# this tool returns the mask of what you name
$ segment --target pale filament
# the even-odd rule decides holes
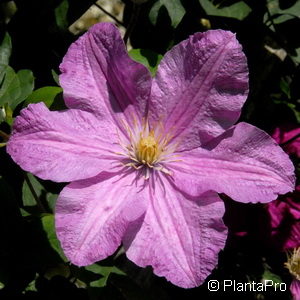
[[[125,166],[132,167],[137,170],[143,170],[145,179],[148,179],[152,171],[155,170],[171,175],[171,172],[164,166],[168,162],[175,162],[174,158],[178,155],[174,154],[177,144],[170,142],[173,137],[171,134],[165,132],[163,125],[159,122],[151,129],[147,118],[143,119],[141,124],[134,118],[133,126],[131,128],[127,122],[123,120],[123,126],[127,134],[127,138],[122,138],[118,131],[119,144],[122,148],[124,152],[118,152],[117,154],[128,158],[128,162],[124,163]]]

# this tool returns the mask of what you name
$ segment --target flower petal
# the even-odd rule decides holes
[[[57,201],[55,218],[57,235],[60,241],[65,254],[72,263],[79,266],[89,265],[110,255],[116,250],[120,243],[124,233],[129,223],[134,221],[143,215],[144,211],[145,198],[142,185],[134,179],[137,174],[131,172],[123,175],[103,173],[96,177],[87,180],[74,182],[65,187],[61,193]]]
[[[224,193],[236,201],[245,202],[268,202],[277,198],[278,194],[284,194],[294,189],[294,167],[288,156],[272,138],[263,131],[247,123],[240,123],[205,145],[205,148],[200,148],[185,152],[179,154],[179,161],[174,163],[170,168],[174,170],[173,179],[178,188],[195,195],[200,194],[208,190],[212,190],[220,193]]]
[[[163,120],[168,130],[172,129],[174,136],[186,141],[179,146],[179,150],[189,150],[197,147],[220,134],[235,123],[239,117],[241,108],[246,99],[248,92],[248,72],[246,59],[238,42],[232,32],[218,30],[212,30],[204,33],[197,33],[173,48],[165,55],[159,66],[156,78],[154,80],[151,93],[150,114],[152,120]]]
[[[167,179],[162,176],[155,182],[155,186],[150,192],[150,199],[146,214],[140,228],[135,228],[128,231],[123,241],[128,258],[141,267],[151,265],[156,275],[165,277],[174,284],[186,288],[190,288],[200,285],[211,272],[216,265],[218,260],[218,253],[224,246],[227,234],[226,228],[222,221],[222,217],[224,213],[224,205],[216,193],[208,193],[196,199],[192,199],[188,194],[184,194],[175,189]],[[134,229],[139,231],[134,233]]]
[[[108,170],[112,168],[112,162],[115,162],[118,156],[112,152],[120,149],[113,142],[113,135],[116,134],[115,129],[110,127],[104,120],[100,122],[95,116],[90,113],[73,109],[65,111],[49,111],[47,107],[42,103],[28,105],[28,108],[22,110],[21,115],[16,118],[13,129],[13,133],[7,145],[7,151],[16,163],[20,165],[23,169],[30,172],[43,179],[48,179],[59,182],[66,182],[95,176],[104,170]]]
[[[290,291],[292,295],[292,299],[295,300],[300,300],[300,281],[297,279],[293,279],[290,285]]]
[[[130,125],[133,115],[138,118],[144,115],[151,87],[151,76],[148,70],[142,65],[129,58],[119,32],[117,28],[111,23],[98,23],[71,45],[60,66],[61,73],[60,78],[60,83],[64,91],[64,97],[66,104],[69,108],[76,108],[96,113],[102,117],[107,119],[112,118],[116,119],[117,113],[121,115],[125,114]]]

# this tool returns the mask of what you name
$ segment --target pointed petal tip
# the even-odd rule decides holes
[[[154,274],[158,276],[164,277],[173,284],[183,288],[192,288],[198,286],[204,282],[207,277],[217,265],[219,251],[224,248],[227,235],[227,229],[222,221],[222,217],[224,213],[224,205],[216,193],[208,193],[203,197],[198,197],[197,200],[191,200],[187,194],[182,194],[169,183],[167,179],[163,179],[163,187],[158,185],[155,190],[155,196],[151,199],[143,222],[134,234],[130,235],[134,237],[128,240],[126,232],[123,242],[127,257],[136,264],[141,267],[152,266]]]
[[[242,106],[246,100],[249,88],[247,60],[235,35],[229,31],[217,30],[213,30],[202,33],[196,33],[172,48],[164,57],[159,65],[157,73],[154,79],[151,94],[151,100],[149,105],[150,117],[156,120],[164,119],[165,127],[172,128],[175,137],[185,142],[179,144],[179,151],[184,151],[196,148],[230,128],[239,118]]]
[[[136,192],[141,189],[140,182],[136,182],[135,173],[121,174],[113,174],[104,172],[94,178],[74,182],[66,186],[61,192],[56,204],[55,221],[57,236],[61,243],[62,248],[68,259],[74,264],[78,266],[83,266],[92,264],[113,254],[120,245],[125,231],[130,224],[143,215],[145,209],[144,205],[145,199],[142,192]],[[130,209],[135,212],[129,212]]]
[[[194,34],[190,36],[190,39],[194,42],[196,42],[204,38],[213,43],[217,44],[218,45],[227,42],[227,47],[232,47],[241,49],[242,47],[236,37],[236,33],[231,32],[231,31],[219,29],[214,29],[216,30],[209,30],[205,32],[199,32]]]
[[[219,193],[224,193],[228,196],[237,201],[247,203],[266,203],[276,199],[280,195],[285,194],[293,190],[295,185],[294,165],[287,154],[283,150],[266,132],[246,123],[239,123],[208,143],[202,148],[182,153],[182,162],[178,163],[174,167],[177,171],[174,176],[174,180],[179,188],[189,193],[199,194],[199,190],[212,189]]]
[[[100,122],[93,114],[80,110],[50,111],[43,102],[35,104],[30,104],[27,108],[23,109],[14,122],[12,134],[8,142],[6,151],[21,168],[45,180],[51,180],[57,182],[67,182],[92,177],[100,173],[101,171],[110,169],[112,161],[116,159],[111,153],[115,146],[112,141],[106,144],[112,136],[110,125]],[[102,135],[111,132],[106,136]]]
[[[65,104],[70,108],[78,108],[98,115],[121,127],[119,119],[115,117],[115,113],[123,114],[129,124],[134,114],[139,117],[144,115],[147,107],[147,102],[150,93],[152,78],[150,72],[145,66],[131,59],[128,54],[123,40],[117,27],[110,23],[98,23],[93,26],[76,41],[70,46],[60,66],[61,73],[59,77],[60,84],[63,89]]]

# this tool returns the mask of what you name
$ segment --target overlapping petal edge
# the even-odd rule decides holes
[[[216,266],[219,252],[225,245],[227,230],[223,223],[224,205],[217,193],[225,193],[236,200],[244,202],[266,202],[275,199],[279,195],[294,189],[294,167],[288,157],[266,133],[246,123],[234,124],[238,119],[248,92],[248,73],[246,59],[233,33],[220,30],[197,33],[176,46],[166,54],[159,67],[156,76],[152,79],[147,69],[129,58],[117,29],[112,24],[102,23],[94,26],[76,42],[72,44],[61,65],[60,81],[64,91],[65,102],[69,109],[62,112],[51,112],[42,104],[34,104],[23,110],[15,122],[13,133],[6,150],[22,168],[42,178],[60,182],[72,182],[64,188],[59,197],[56,208],[56,230],[64,251],[71,262],[80,266],[87,265],[111,255],[123,241],[128,258],[140,266],[152,265],[155,274],[163,276],[176,285],[188,288],[200,285]],[[151,128],[162,124],[163,132],[169,134],[165,141],[171,145],[174,157],[156,166],[146,166],[148,179],[144,179],[135,163],[128,163],[118,150],[124,141],[132,139],[132,127],[145,126],[145,119]]]

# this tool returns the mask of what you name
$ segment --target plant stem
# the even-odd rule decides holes
[[[46,213],[47,211],[42,203],[39,198],[29,178],[27,174],[28,173],[25,173],[24,178],[34,198],[38,207],[42,213]]]
[[[6,133],[1,130],[0,131],[0,137],[2,137],[3,138],[5,142],[8,141],[10,136]]]
[[[129,21],[124,37],[124,42],[126,46],[128,39],[130,36],[136,24],[140,11],[140,5],[135,3],[133,5],[133,9],[130,20]]]
[[[110,17],[117,23],[120,25],[124,26],[125,25],[114,16],[101,6],[96,2],[93,4],[100,9],[102,11]]]

